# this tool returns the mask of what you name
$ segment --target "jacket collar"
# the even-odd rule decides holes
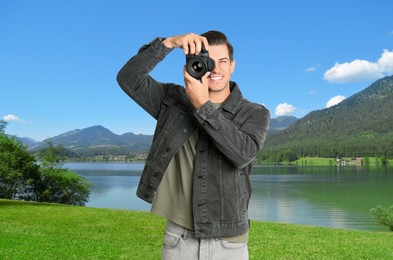
[[[230,84],[230,88],[231,92],[229,96],[222,105],[221,108],[233,114],[236,110],[239,105],[243,99],[242,93],[241,92],[236,82],[232,82],[231,80]]]

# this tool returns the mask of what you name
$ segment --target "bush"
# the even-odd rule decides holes
[[[36,201],[41,202],[46,202],[66,204],[84,206],[88,200],[89,196],[91,183],[87,179],[72,172],[67,169],[53,169],[49,170],[41,170],[42,174],[41,179],[35,190]]]
[[[389,227],[390,231],[393,231],[393,204],[391,207],[385,208],[381,206],[377,206],[377,207],[371,209],[370,211],[374,216],[378,222],[378,223]]]

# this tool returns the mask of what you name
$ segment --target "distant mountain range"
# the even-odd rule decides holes
[[[270,124],[269,131],[278,131],[283,130],[287,128],[298,120],[300,120],[299,119],[293,116],[280,116],[276,118],[272,118],[270,121]]]
[[[55,145],[61,145],[68,150],[68,155],[73,156],[86,156],[105,155],[109,154],[114,155],[122,155],[132,153],[146,153],[150,148],[153,137],[152,135],[145,135],[141,134],[127,133],[120,135],[115,134],[103,126],[98,125],[87,128],[72,130],[51,138],[49,138],[41,142],[38,142],[30,138],[22,138],[16,137],[16,139],[27,145],[30,151],[36,151],[46,147],[49,139]]]
[[[138,150],[145,150],[149,148],[151,144],[152,140],[152,135],[138,135],[131,133],[127,133],[120,135],[115,134],[103,126],[97,125],[80,130],[78,129],[67,132],[54,137],[50,138],[54,144],[60,144],[66,148],[70,149],[74,149],[82,147],[89,147],[122,146],[131,146],[138,147]],[[31,148],[38,149],[43,146],[47,143],[44,141]]]
[[[110,149],[119,148],[123,151],[130,152],[145,152],[149,150],[152,142],[153,136],[151,135],[135,134],[130,132],[120,135],[115,134],[108,129],[99,125],[88,127],[88,128],[72,130],[48,139],[50,139],[54,145],[61,145],[65,148],[71,151],[83,151],[95,149],[96,150],[105,148]],[[283,116],[271,119],[270,131],[276,131],[283,130],[299,119],[291,116]],[[27,137],[19,138],[21,137],[16,137],[19,141],[28,146],[30,151],[36,151],[47,146],[47,139],[41,142],[32,139]]]

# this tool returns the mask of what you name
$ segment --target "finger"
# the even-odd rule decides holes
[[[193,78],[188,72],[186,68],[186,64],[184,67],[184,73],[183,71],[184,77],[184,81],[186,85],[187,88],[187,82],[190,82]]]
[[[185,55],[189,54],[189,44],[187,39],[185,38],[183,38],[182,41],[182,47]]]
[[[202,42],[206,50],[208,51],[209,47],[209,45],[208,41],[206,37],[202,37]]]
[[[197,55],[201,52],[202,48],[202,41],[198,39],[198,40],[195,41],[195,48],[196,46],[195,54]]]
[[[193,54],[192,55],[196,54],[196,44],[195,39],[192,39],[189,43],[189,54]]]

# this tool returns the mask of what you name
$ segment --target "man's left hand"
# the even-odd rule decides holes
[[[208,72],[203,76],[201,80],[200,80],[193,78],[187,71],[185,66],[184,68],[184,81],[186,88],[186,93],[191,102],[194,106],[197,110],[198,109],[204,105],[208,100],[209,102],[209,93],[208,78],[211,74],[212,73]]]

